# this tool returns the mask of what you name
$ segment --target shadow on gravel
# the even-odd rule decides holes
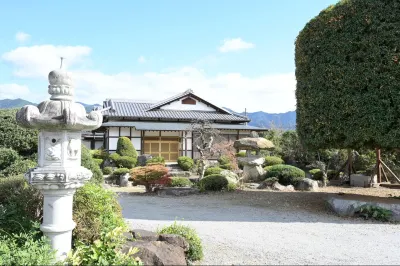
[[[282,192],[260,191],[235,191],[237,192],[216,193],[212,193],[179,197],[160,197],[154,194],[132,193],[119,193],[119,200],[123,209],[123,214],[126,219],[133,219],[163,221],[172,221],[176,220],[195,221],[248,222],[294,223],[327,223],[350,224],[375,224],[380,223],[370,220],[365,220],[358,218],[343,218],[338,216],[330,210],[326,202],[327,196],[336,194],[321,192]]]

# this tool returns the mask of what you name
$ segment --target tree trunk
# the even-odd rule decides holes
[[[147,193],[151,193],[152,192],[152,188],[150,183],[146,183],[144,184],[145,188],[145,189]]]
[[[201,180],[204,176],[204,175],[206,168],[206,159],[202,158],[204,159],[201,159],[200,163],[201,167],[199,180]]]

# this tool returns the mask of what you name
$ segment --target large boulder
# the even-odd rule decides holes
[[[166,242],[175,246],[178,246],[181,247],[186,253],[189,249],[189,244],[182,236],[173,234],[162,234],[159,236],[159,240],[162,241]]]
[[[145,166],[147,161],[150,159],[152,159],[152,155],[147,154],[143,154],[143,155],[138,156],[137,161],[138,166]]]
[[[228,170],[224,170],[222,171],[221,171],[220,175],[224,176],[228,181],[228,182],[236,184],[239,182],[239,176],[234,172]]]
[[[294,187],[291,185],[286,186],[282,185],[278,182],[276,182],[271,186],[272,190],[281,191],[295,191]]]
[[[129,173],[128,173],[121,175],[119,181],[119,182],[120,187],[127,187],[132,186],[131,182],[129,182],[129,179],[130,177]]]
[[[242,178],[244,182],[253,181],[260,181],[264,179],[265,177],[265,171],[261,165],[244,165]]]
[[[250,156],[248,157],[240,157],[238,158],[238,162],[242,163],[244,165],[253,165],[257,166],[259,165],[263,165],[265,161],[265,157],[257,156]]]
[[[272,142],[264,138],[257,137],[259,138],[243,138],[235,141],[234,143],[234,147],[240,150],[255,150],[272,149],[275,147],[274,146]]]
[[[132,234],[133,238],[137,240],[150,241],[156,241],[159,239],[159,235],[151,231],[149,231],[141,229],[132,229],[130,233]]]
[[[318,191],[319,187],[318,182],[314,180],[307,178],[302,179],[304,180],[299,181],[296,187],[297,190],[308,191]]]
[[[139,257],[144,265],[155,265],[159,266],[170,265],[187,265],[184,249],[180,246],[176,246],[167,242],[161,241],[155,241],[147,242],[139,240],[140,241],[127,241],[121,251],[126,254],[130,248],[135,248],[135,247],[139,249],[138,253],[132,255],[135,257]]]

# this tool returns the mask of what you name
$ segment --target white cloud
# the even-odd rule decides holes
[[[11,99],[20,98],[25,96],[29,96],[29,89],[27,86],[15,84],[0,84],[0,99]]]
[[[146,63],[147,61],[145,57],[144,56],[140,56],[138,59],[138,62],[141,63]]]
[[[234,38],[232,39],[226,39],[224,40],[222,45],[219,47],[219,51],[223,53],[241,50],[254,48],[255,46],[253,43],[244,41],[240,38]]]
[[[39,46],[19,47],[2,55],[3,60],[10,63],[15,67],[14,74],[19,77],[46,77],[49,71],[60,67],[60,57],[64,57],[63,66],[67,68],[75,66],[83,62],[84,58],[91,53],[91,48],[86,46],[65,46],[41,45]]]
[[[80,67],[83,60],[90,52],[90,47],[65,47],[57,49],[53,46],[46,46],[42,47],[32,46],[21,50],[17,49],[5,54],[3,58],[15,67],[15,74],[21,77],[45,77],[49,71],[59,66],[59,59],[55,52],[63,51],[68,63],[73,64],[69,69],[72,73],[76,86],[76,100],[88,103],[100,103],[107,98],[117,98],[143,100],[154,102],[162,100],[190,88],[201,97],[217,105],[230,108],[241,113],[246,107],[248,112],[261,111],[280,113],[295,109],[295,93],[296,82],[294,73],[272,74],[267,73],[256,77],[248,77],[238,73],[223,73],[211,76],[204,71],[192,66],[177,68],[172,68],[159,72],[134,73],[128,72],[122,72],[114,74],[108,74],[93,70],[81,70]],[[47,84],[43,84],[43,92],[45,92]],[[41,91],[35,92],[35,94],[41,94]],[[37,56],[38,52],[42,56]],[[26,99],[31,99],[33,96]]]
[[[15,38],[18,42],[23,43],[29,40],[31,36],[29,34],[22,32],[17,32],[15,36]]]

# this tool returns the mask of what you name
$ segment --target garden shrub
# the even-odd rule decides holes
[[[130,169],[135,167],[137,163],[137,158],[126,156],[120,156],[118,153],[114,153],[109,156],[109,157],[114,163],[117,167],[125,168],[129,168]]]
[[[357,214],[362,217],[366,219],[370,219],[370,218],[381,221],[386,222],[390,221],[391,218],[393,214],[392,211],[378,206],[376,206],[365,204],[366,205],[362,205],[356,213]]]
[[[327,176],[328,180],[337,179],[340,177],[340,172],[335,170],[328,170],[327,172]]]
[[[180,168],[185,171],[188,171],[192,169],[194,165],[194,162],[192,158],[185,156],[180,156],[182,157],[178,157],[177,162]]]
[[[275,156],[266,156],[265,159],[264,166],[269,166],[281,164],[284,164],[284,160],[279,157]]]
[[[104,180],[103,174],[99,166],[93,159],[91,155],[90,150],[85,147],[87,146],[82,145],[81,148],[81,165],[86,168],[90,170],[93,174],[93,175],[90,181],[94,183],[103,184]]]
[[[103,149],[95,149],[97,150],[92,150],[90,151],[93,158],[97,159],[101,159],[103,160],[107,159],[109,154],[108,153],[108,152]]]
[[[137,152],[129,138],[125,137],[120,137],[118,140],[117,144],[117,148],[116,153],[120,155],[121,156],[127,156],[135,158],[139,157],[138,156]]]
[[[0,265],[53,265],[55,258],[55,251],[52,249],[48,238],[42,235],[39,229],[39,223],[35,223],[31,230],[25,231],[25,232],[0,234]]]
[[[93,158],[94,162],[100,167],[103,162],[103,159]]]
[[[298,182],[305,178],[305,172],[302,170],[296,167],[290,165],[286,165],[280,164],[281,165],[276,165],[268,166],[264,168],[266,171],[266,177],[275,177],[279,179],[279,183],[283,185],[291,185],[296,186]]]
[[[102,232],[109,232],[118,227],[126,228],[126,225],[122,216],[121,207],[118,201],[117,196],[114,192],[105,189],[97,184],[88,183],[77,190],[74,196],[73,215],[73,219],[76,223],[76,227],[73,231],[73,236],[75,241],[78,240],[87,243],[91,243],[95,240],[100,238]]]
[[[113,173],[113,171],[112,167],[104,167],[103,170],[103,174],[105,175],[109,175]]]
[[[227,191],[232,192],[232,191],[236,191],[237,187],[237,185],[235,183],[229,182],[227,186]]]
[[[13,163],[19,159],[19,155],[18,152],[12,149],[8,148],[0,148],[0,170],[2,170],[8,167],[13,164]]]
[[[32,230],[32,222],[39,222],[42,216],[43,202],[43,197],[40,191],[29,185],[25,179],[21,176],[11,177],[0,179],[0,229],[7,232],[19,234],[21,232],[26,232]]]
[[[179,224],[175,221],[172,225],[166,226],[157,231],[158,234],[174,234],[182,236],[189,244],[189,249],[186,255],[187,256],[187,260],[192,261],[198,261],[202,259],[204,255],[203,254],[203,249],[201,241],[195,229],[191,228],[191,227],[180,224]]]
[[[146,166],[133,168],[130,173],[131,177],[134,181],[136,183],[144,185],[146,188],[146,192],[150,192],[152,191],[152,187],[156,182],[156,181],[161,179],[167,175],[168,173],[168,168],[162,165],[148,165]]]
[[[146,165],[155,164],[161,164],[165,165],[165,159],[161,156],[157,156],[153,157],[150,159],[146,161]]]
[[[230,170],[232,169],[231,161],[229,157],[225,156],[220,156],[218,159],[219,167],[223,169]]]
[[[206,191],[220,191],[227,188],[229,182],[228,181],[224,176],[217,174],[212,174],[214,175],[209,175],[200,180],[200,184],[201,182],[203,186]]]
[[[170,186],[173,187],[188,187],[192,186],[192,183],[188,178],[184,177],[172,177]]]
[[[210,167],[206,169],[204,175],[205,176],[214,175],[218,175],[225,169],[223,169],[219,167]]]
[[[241,151],[237,153],[236,152],[236,157],[246,157],[246,152],[245,151]]]
[[[121,249],[125,241],[123,236],[124,228],[120,227],[116,227],[110,231],[101,233],[100,238],[96,240],[93,244],[89,244],[79,241],[76,242],[74,251],[69,254],[66,262],[71,265],[128,265],[130,266],[143,265],[139,259],[132,257],[138,252],[138,248],[131,248],[127,254],[122,253]]]
[[[312,179],[317,180],[323,181],[324,173],[319,169],[313,169],[309,171],[310,175],[311,173]]]
[[[18,160],[6,168],[0,171],[0,177],[5,177],[14,176],[22,174],[25,174],[30,168],[34,168],[37,164],[36,162],[29,160]]]

